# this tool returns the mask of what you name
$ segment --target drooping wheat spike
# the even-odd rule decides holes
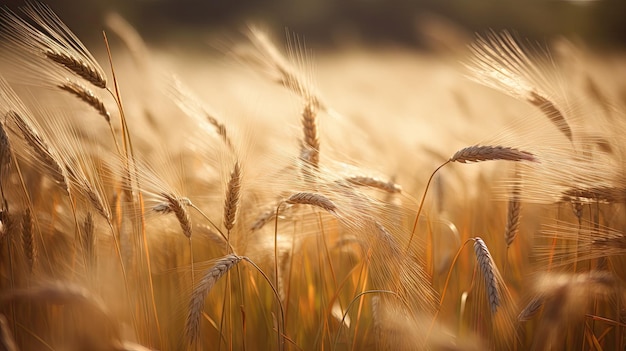
[[[474,74],[476,80],[480,83],[501,91],[518,99],[523,100],[539,108],[546,117],[572,142],[572,131],[564,116],[558,108],[556,103],[549,98],[545,90],[548,83],[545,78],[545,71],[531,60],[524,49],[517,42],[509,32],[504,31],[498,34],[493,32],[487,35],[487,38],[480,37],[470,46],[473,56],[468,67]]]
[[[402,192],[402,186],[391,181],[385,181],[374,177],[366,176],[351,176],[344,179],[351,184],[360,186],[364,186],[379,189],[387,192],[393,194]]]
[[[3,9],[0,14],[2,27],[6,29],[4,36],[18,48],[49,60],[82,78],[99,88],[106,88],[107,80],[102,69],[95,59],[83,44],[51,9],[46,5],[34,1],[29,3],[20,10],[35,24],[31,25],[27,20],[19,17],[11,11]]]
[[[164,193],[160,194],[167,200],[167,210],[161,210],[162,213],[168,213],[173,212],[175,215],[179,223],[184,235],[188,238],[190,238],[192,234],[192,227],[191,218],[189,213],[187,207],[190,203],[189,199],[183,198],[177,198],[171,194]]]
[[[572,130],[560,110],[556,106],[554,102],[550,100],[546,97],[541,95],[535,91],[530,91],[530,96],[526,99],[529,103],[539,108],[548,119],[571,141],[573,140]]]
[[[77,57],[73,57],[66,53],[49,50],[45,52],[46,57],[58,64],[63,66],[80,77],[86,80],[95,86],[101,88],[106,88],[106,79],[102,76],[92,67]]]
[[[57,85],[59,88],[70,93],[86,103],[95,109],[100,115],[104,117],[107,123],[110,123],[110,113],[106,108],[102,100],[97,96],[89,89],[78,83],[68,79],[65,83]]]
[[[172,77],[168,83],[168,93],[170,94],[171,98],[184,113],[195,120],[201,128],[207,129],[207,122],[218,134],[230,151],[234,151],[234,146],[227,131],[226,126],[220,122],[220,119],[216,112],[213,111],[200,101],[200,100],[191,90],[175,77]]]
[[[593,202],[606,203],[623,203],[626,199],[626,189],[624,188],[607,186],[596,186],[594,187],[578,187],[567,189],[562,192],[561,201],[568,202],[574,202],[589,203]]]
[[[224,207],[224,226],[229,232],[233,228],[235,223],[240,201],[241,181],[242,176],[240,167],[239,162],[236,162],[232,172],[231,171],[230,179],[227,186]]]
[[[491,312],[495,314],[500,304],[500,291],[495,270],[495,264],[487,247],[483,240],[477,236],[474,240],[474,249],[480,272],[481,272],[486,285]]]
[[[33,226],[31,211],[27,208],[23,214],[22,223],[22,242],[24,251],[27,261],[30,272],[33,272],[37,259],[37,250],[34,233]]]
[[[302,114],[302,121],[304,140],[302,147],[304,149],[301,155],[306,155],[302,159],[315,169],[317,169],[319,165],[319,159],[320,145],[317,124],[317,114],[316,107],[309,100],[305,104]]]
[[[62,166],[55,152],[37,132],[21,115],[14,111],[9,111],[7,117],[13,120],[28,144],[36,156],[40,158],[41,161],[46,168],[51,176],[57,184],[61,186],[66,193],[69,193],[69,187],[66,175],[64,171],[65,167]]]
[[[328,107],[323,103],[319,95],[300,73],[290,64],[271,41],[265,33],[257,28],[250,28],[250,33],[249,38],[262,57],[255,60],[270,76],[272,80],[290,90],[297,95],[304,99],[314,107],[323,111],[328,111]]]
[[[543,305],[544,301],[544,297],[541,293],[531,299],[524,309],[519,313],[518,318],[518,322],[526,321],[533,317],[540,309]]]
[[[336,205],[329,199],[321,194],[305,192],[301,192],[291,195],[285,202],[289,204],[305,204],[315,206],[323,209],[331,213],[335,213],[337,209]]]
[[[539,162],[535,155],[529,152],[519,150],[514,148],[501,146],[481,146],[477,145],[464,148],[456,152],[449,160],[449,162],[457,162],[461,163],[486,161],[495,160],[522,161]]]
[[[272,208],[260,214],[252,224],[249,229],[253,232],[259,230],[265,226],[270,221],[275,218],[276,212],[276,208]]]
[[[202,279],[198,283],[192,292],[187,316],[185,324],[185,333],[188,340],[189,344],[194,344],[198,339],[200,332],[200,321],[205,300],[208,294],[220,278],[241,261],[243,257],[231,254],[218,259],[215,263],[204,275]]]
[[[507,220],[506,224],[504,237],[508,248],[512,244],[518,233],[521,217],[520,218],[521,209],[520,190],[518,185],[516,184],[513,189],[510,197],[508,203],[507,216]]]
[[[8,351],[19,351],[16,344],[6,318],[3,314],[0,314],[0,349]]]

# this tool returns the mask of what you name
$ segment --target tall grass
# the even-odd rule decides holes
[[[310,56],[295,38],[287,56],[260,30],[252,28],[248,37],[218,67],[246,66],[247,79],[203,82],[209,91],[221,91],[214,104],[229,94],[238,108],[213,108],[165,68],[129,24],[115,15],[109,21],[126,46],[103,44],[110,62],[99,62],[48,6],[31,1],[19,14],[0,9],[3,43],[0,88],[0,343],[5,350],[312,350],[344,350],[623,349],[626,343],[623,316],[626,243],[624,109],[623,82],[602,70],[592,54],[566,46],[555,47],[568,61],[526,44],[507,32],[478,37],[462,60],[470,70],[453,65],[440,70],[455,83],[445,90],[405,89],[393,93],[408,101],[421,94],[430,94],[432,113],[455,113],[433,139],[423,116],[394,117],[399,107],[389,95],[377,110],[376,95],[353,98],[355,91],[328,88],[324,98],[314,83]],[[249,98],[251,82],[264,87],[257,100]],[[362,54],[347,53],[350,64],[365,65]],[[468,72],[472,79],[498,91],[484,90],[463,80]],[[610,71],[624,72],[624,58],[611,62]],[[453,100],[453,108],[438,106],[440,95]],[[401,68],[433,63],[421,57]],[[516,120],[506,120],[497,114],[513,114]],[[136,66],[127,68],[127,52]],[[365,68],[358,75],[377,74]]]

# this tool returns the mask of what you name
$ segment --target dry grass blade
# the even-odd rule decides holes
[[[481,146],[477,145],[464,148],[456,152],[449,160],[449,162],[457,162],[461,163],[486,161],[495,160],[522,161],[539,162],[535,155],[529,152],[519,150],[514,148],[501,146]]]
[[[315,206],[323,209],[331,213],[335,213],[337,208],[335,204],[331,200],[320,194],[304,192],[292,194],[286,201],[286,203],[291,204],[305,204]]]
[[[516,184],[509,199],[508,203],[507,216],[507,220],[505,230],[505,241],[508,247],[512,244],[518,233],[521,219],[520,215],[521,213],[521,209],[520,190],[518,185]]]
[[[27,208],[23,214],[22,223],[22,241],[24,253],[26,257],[28,265],[29,271],[32,272],[36,263],[37,257],[37,249],[35,240],[33,224],[32,217],[30,209]]]
[[[474,249],[480,272],[481,272],[486,284],[488,296],[491,312],[495,314],[500,304],[500,291],[497,279],[495,264],[487,247],[483,240],[477,236],[474,240]]]
[[[62,84],[58,85],[59,88],[70,93],[83,101],[95,109],[100,115],[104,117],[107,123],[110,123],[110,114],[106,108],[102,100],[97,96],[90,90],[78,83],[69,80]]]
[[[190,344],[195,343],[199,336],[200,330],[200,321],[206,297],[218,280],[231,269],[241,261],[243,257],[231,254],[221,258],[215,262],[214,266],[209,269],[195,287],[191,295],[188,314],[185,324],[185,333]]]
[[[391,181],[385,181],[374,177],[364,176],[351,176],[344,179],[349,183],[360,186],[364,186],[379,189],[393,194],[396,193],[400,193],[402,190],[402,186]]]
[[[2,350],[11,351],[18,351],[18,349],[10,329],[6,317],[2,314],[0,314],[0,345]]]
[[[165,193],[160,194],[167,200],[167,207],[158,206],[160,207],[154,211],[164,213],[168,213],[173,212],[175,215],[179,223],[184,235],[188,238],[190,238],[192,234],[192,229],[191,218],[189,213],[187,207],[190,203],[189,199],[183,198],[176,198],[175,196]]]
[[[241,169],[238,162],[236,162],[232,172],[227,187],[224,208],[224,219],[223,219],[225,228],[229,231],[233,228],[236,221],[236,217],[239,205],[240,200],[241,180]]]
[[[39,157],[41,161],[49,171],[50,175],[55,181],[59,185],[63,188],[66,193],[69,193],[69,187],[66,175],[60,161],[58,161],[55,153],[46,142],[35,130],[21,115],[14,111],[10,111],[7,117],[13,120],[28,144],[31,148],[35,155]]]

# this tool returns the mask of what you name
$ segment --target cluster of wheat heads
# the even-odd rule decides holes
[[[568,46],[560,48],[563,55],[580,59],[567,67],[583,78],[561,91],[554,62],[544,62],[542,52],[525,49],[509,33],[492,33],[474,42],[468,65],[474,79],[529,104],[528,120],[481,144],[461,148],[446,157],[434,155],[441,166],[425,172],[386,175],[346,157],[320,127],[323,120],[345,120],[314,87],[298,66],[310,60],[297,44],[292,59],[286,59],[263,32],[250,28],[247,49],[235,51],[236,58],[295,96],[301,114],[289,116],[296,132],[275,141],[270,133],[247,133],[246,127],[214,112],[177,78],[162,74],[136,32],[118,16],[109,18],[110,29],[121,37],[131,54],[144,89],[135,99],[122,101],[125,77],[115,75],[117,51],[109,49],[110,76],[49,7],[32,1],[18,14],[2,8],[0,16],[4,63],[0,83],[0,345],[7,350],[35,350],[328,349],[332,350],[497,349],[623,349],[624,232],[626,190],[623,163],[623,107],[593,74],[584,71],[585,55]],[[506,181],[494,184],[493,177],[483,176],[475,187],[461,181],[466,192],[481,188],[477,197],[445,190],[473,164],[482,169],[487,160],[502,166]],[[396,150],[406,164],[420,150]],[[358,145],[358,153],[374,152],[375,146],[364,142]]]

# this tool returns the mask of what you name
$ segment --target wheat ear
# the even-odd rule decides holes
[[[86,265],[88,270],[95,268],[96,262],[96,254],[95,247],[96,243],[95,228],[92,213],[88,212],[83,224],[80,239],[81,244]]]
[[[451,162],[467,163],[468,162],[477,162],[493,160],[522,161],[539,162],[535,155],[529,152],[519,150],[514,148],[501,146],[481,146],[477,145],[464,148],[456,152],[449,160]]]
[[[38,56],[45,58],[54,64],[64,68],[89,82],[99,88],[105,88],[107,83],[104,72],[95,59],[83,44],[51,9],[46,5],[34,1],[28,3],[26,7],[20,9],[33,23],[19,17],[9,10],[1,9],[0,16],[4,20],[0,24],[5,30],[4,37],[16,47]]]
[[[272,78],[275,82],[281,85],[306,100],[313,106],[327,112],[328,110],[327,106],[322,102],[320,97],[295,68],[284,57],[270,40],[264,32],[256,28],[251,28],[249,37],[256,49],[259,50],[266,62],[260,62],[266,70],[271,72]]]
[[[13,119],[24,138],[35,154],[39,157],[46,167],[46,168],[50,170],[51,176],[57,184],[61,185],[66,193],[69,193],[69,185],[64,170],[65,168],[61,166],[61,162],[56,159],[56,155],[54,152],[40,135],[36,132],[34,128],[28,124],[26,120],[23,119],[21,115],[14,111],[9,111],[7,118]]]
[[[487,290],[491,312],[495,314],[500,304],[500,296],[499,287],[496,274],[498,273],[490,253],[486,245],[482,239],[477,236],[474,240],[474,249],[480,272],[481,272],[485,282]]]
[[[400,193],[402,190],[402,186],[391,181],[385,181],[374,177],[366,176],[351,176],[344,179],[348,182],[355,185],[369,187],[379,189],[392,194],[396,193]]]
[[[285,200],[286,203],[291,204],[305,204],[315,206],[323,209],[331,213],[335,213],[337,208],[335,204],[331,200],[320,194],[315,193],[303,192],[295,193]]]
[[[557,107],[555,103],[550,100],[546,97],[540,94],[535,91],[531,91],[527,97],[527,101],[541,110],[546,117],[571,141],[573,140],[572,130],[561,112]]]
[[[4,183],[11,161],[11,147],[10,142],[6,133],[3,121],[0,121],[0,194],[2,202],[0,205],[0,209],[4,209],[5,207],[6,200],[4,192]]]
[[[515,185],[508,202],[507,216],[507,220],[505,230],[505,240],[507,247],[511,246],[519,231],[521,207],[520,192],[519,186]]]
[[[317,169],[319,165],[319,154],[320,146],[317,123],[317,115],[316,106],[311,101],[307,101],[304,107],[301,120],[303,128],[304,142],[303,149],[300,155],[304,155],[303,159],[314,168]]]
[[[178,198],[173,195],[165,193],[160,194],[166,199],[167,203],[167,210],[154,209],[163,213],[168,213],[173,212],[177,219],[179,223],[184,235],[188,238],[190,238],[192,234],[192,227],[191,218],[189,212],[187,211],[187,207],[191,202],[186,198]]]
[[[205,300],[208,294],[219,279],[242,260],[244,258],[233,254],[231,254],[218,259],[212,268],[206,271],[203,277],[197,284],[192,293],[189,305],[189,309],[185,324],[185,333],[190,344],[195,343],[199,337],[200,329],[200,321]]]
[[[236,217],[239,205],[240,200],[241,180],[242,175],[241,173],[241,169],[238,162],[236,162],[232,172],[231,171],[230,179],[228,183],[226,192],[224,208],[224,226],[228,231],[232,230],[236,221]]]
[[[24,251],[28,264],[29,271],[32,273],[37,259],[37,249],[35,241],[31,211],[27,208],[24,213],[22,219],[22,242]]]
[[[106,108],[102,100],[91,91],[91,90],[76,82],[71,81],[68,79],[65,83],[57,85],[60,89],[66,91],[75,96],[95,109],[100,115],[104,117],[107,123],[110,123],[110,113]]]

